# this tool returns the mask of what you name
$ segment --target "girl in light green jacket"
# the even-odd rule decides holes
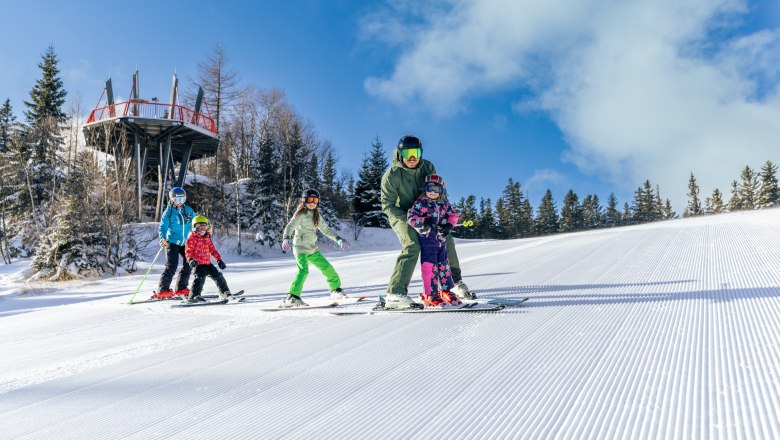
[[[321,217],[319,209],[319,192],[309,188],[303,193],[301,202],[292,218],[285,228],[283,234],[282,249],[286,252],[293,250],[296,260],[298,271],[290,287],[288,296],[283,303],[283,307],[291,307],[308,306],[300,297],[304,283],[309,273],[308,264],[311,263],[321,271],[325,277],[331,291],[331,298],[335,301],[348,297],[342,292],[340,279],[334,268],[321,253],[317,247],[317,228],[329,238],[336,242],[342,250],[346,250],[349,243],[332,231]]]

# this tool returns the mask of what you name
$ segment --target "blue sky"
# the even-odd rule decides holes
[[[8,2],[0,19],[0,99],[10,98],[20,119],[27,94],[39,74],[37,63],[48,44],[54,44],[70,99],[80,95],[85,114],[96,104],[107,76],[112,76],[116,95],[127,96],[134,67],[140,70],[142,95],[166,101],[174,69],[186,87],[198,64],[220,42],[243,83],[284,90],[293,106],[339,151],[341,168],[355,170],[377,134],[389,150],[403,134],[418,134],[455,198],[469,194],[497,199],[510,176],[523,184],[536,208],[546,188],[551,188],[558,205],[569,187],[582,197],[594,192],[604,201],[613,190],[621,203],[631,200],[633,190],[649,178],[681,213],[686,201],[687,177],[693,171],[702,187],[702,199],[716,187],[726,193],[744,165],[759,168],[768,158],[780,164],[780,8],[777,1],[700,0],[572,1],[529,0],[341,1],[294,0],[270,2]]]

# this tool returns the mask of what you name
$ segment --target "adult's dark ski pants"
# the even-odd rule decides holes
[[[169,243],[165,251],[166,257],[166,261],[165,268],[161,276],[158,286],[158,292],[170,290],[171,282],[178,266],[180,257],[182,261],[182,267],[178,274],[176,282],[176,287],[175,292],[187,288],[191,272],[191,268],[187,263],[185,257],[185,247],[173,243]]]

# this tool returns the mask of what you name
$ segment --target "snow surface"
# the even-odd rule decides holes
[[[167,303],[127,305],[147,266],[138,274],[94,281],[28,285],[22,280],[30,262],[18,262],[0,269],[0,437],[11,439],[198,439],[353,438],[357,439],[554,438],[780,438],[780,210],[766,210],[514,241],[461,242],[458,247],[467,283],[483,297],[531,298],[525,305],[495,313],[333,316],[326,311],[260,312],[264,301],[279,301],[296,271],[290,255],[266,254],[259,258],[226,257],[226,276],[232,290],[246,289],[249,303],[176,310]],[[368,231],[366,249],[349,252],[327,251],[350,293],[382,294],[398,250],[371,252],[371,248],[397,247],[389,231]],[[303,298],[313,303],[327,302],[324,278],[313,269]],[[143,290],[145,296],[154,287],[162,267],[158,261]],[[371,304],[352,304],[347,309],[371,308]],[[422,290],[416,274],[411,290]]]

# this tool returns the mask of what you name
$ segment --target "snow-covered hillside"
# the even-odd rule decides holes
[[[261,312],[262,301],[279,301],[296,271],[291,255],[270,254],[258,259],[227,257],[226,279],[233,290],[247,290],[249,303],[191,309],[172,309],[169,303],[126,305],[143,274],[105,280],[30,286],[20,284],[25,262],[1,268],[0,319],[0,437],[12,439],[73,438],[173,439],[260,438],[450,439],[459,438],[780,438],[780,210],[767,210],[515,241],[460,242],[459,249],[466,282],[483,297],[532,298],[523,306],[494,313],[334,316],[325,311]],[[364,250],[353,252],[327,252],[351,293],[382,294],[397,252]],[[315,302],[327,295],[323,276],[312,271],[304,298]],[[162,267],[158,261],[143,292],[153,288]],[[411,289],[421,290],[417,275]]]

